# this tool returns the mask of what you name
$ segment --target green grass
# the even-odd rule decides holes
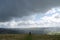
[[[31,34],[33,35],[25,34],[0,34],[0,40],[60,40],[60,35],[41,35]]]

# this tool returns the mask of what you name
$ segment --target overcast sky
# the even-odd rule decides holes
[[[60,24],[59,26],[60,23],[59,19],[60,21],[60,13],[58,11],[60,10],[59,6],[60,8],[60,0],[0,0],[0,28],[24,28],[37,27],[54,27],[58,26],[59,28]],[[51,12],[51,10],[52,10],[52,11]]]

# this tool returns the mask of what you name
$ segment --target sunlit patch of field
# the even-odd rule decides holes
[[[60,40],[60,35],[43,35],[37,34],[39,35],[33,34],[32,35],[26,34],[0,34],[0,40]]]

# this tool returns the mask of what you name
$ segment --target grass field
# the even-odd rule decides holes
[[[33,35],[25,34],[0,34],[0,40],[60,40],[60,35],[41,35],[31,34]]]

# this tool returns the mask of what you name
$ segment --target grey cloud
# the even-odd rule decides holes
[[[44,12],[49,9],[49,8],[54,7],[60,6],[60,0],[0,0],[0,22],[3,21],[1,22],[10,20],[11,17],[19,17],[26,16],[31,14],[33,14],[28,12]]]

